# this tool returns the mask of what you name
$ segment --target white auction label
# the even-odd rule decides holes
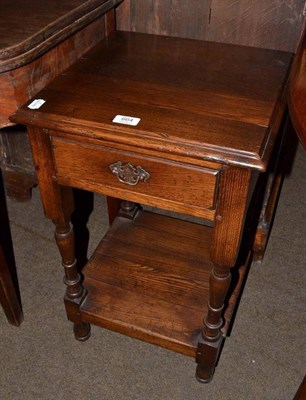
[[[35,100],[31,102],[28,106],[28,108],[33,109],[39,109],[46,101],[42,99],[35,99]]]
[[[117,123],[128,125],[136,126],[140,121],[140,118],[133,117],[120,115],[116,115],[112,122]]]

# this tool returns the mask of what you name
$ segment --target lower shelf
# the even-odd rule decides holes
[[[84,270],[84,286],[88,291],[88,295],[80,308],[82,320],[136,338],[191,356],[195,356],[198,338],[203,324],[203,318],[206,314],[209,289],[209,276],[212,267],[209,258],[212,228],[144,211],[140,211],[132,221],[123,217],[117,217]],[[245,271],[245,267],[239,270],[239,281],[229,300],[225,316],[228,324],[231,317]]]

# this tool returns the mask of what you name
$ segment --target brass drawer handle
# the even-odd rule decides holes
[[[130,185],[137,185],[139,181],[143,181],[145,182],[150,178],[150,174],[141,167],[140,166],[134,167],[129,163],[123,165],[122,162],[118,161],[108,166],[113,174],[117,177],[120,182]]]

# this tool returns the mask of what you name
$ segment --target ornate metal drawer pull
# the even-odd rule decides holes
[[[143,181],[145,182],[150,178],[150,174],[141,167],[140,166],[134,167],[129,163],[123,165],[122,162],[118,161],[108,166],[113,174],[117,177],[120,182],[130,185],[137,185],[139,181]]]

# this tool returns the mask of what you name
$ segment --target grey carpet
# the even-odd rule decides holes
[[[305,373],[306,359],[305,330],[305,290],[306,192],[306,152],[299,147],[292,173],[285,180],[273,229],[264,261],[260,266],[253,263],[231,335],[226,341],[213,381],[207,385],[198,384],[194,378],[195,366],[193,359],[93,326],[91,339],[83,344],[74,340],[70,323],[66,319],[62,298],[63,293],[62,272],[58,253],[53,240],[53,225],[44,219],[37,188],[33,193],[33,198],[30,203],[8,203],[25,320],[19,328],[11,327],[0,310],[0,399],[7,400],[113,399],[172,400],[190,399],[245,400],[287,400],[292,398]],[[106,228],[104,197],[96,196],[95,208],[89,223],[91,233],[90,252],[94,247]]]

